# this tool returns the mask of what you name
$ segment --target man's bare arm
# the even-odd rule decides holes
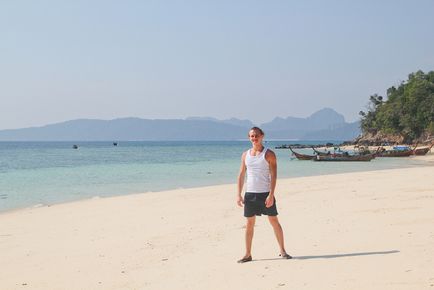
[[[276,156],[274,152],[270,150],[268,150],[265,157],[268,163],[269,163],[270,177],[271,177],[270,192],[268,197],[266,201],[266,205],[267,207],[271,207],[274,203],[274,195],[277,179],[277,160]]]
[[[244,186],[245,175],[246,171],[245,160],[246,152],[245,152],[242,154],[240,167],[238,178],[238,187],[237,200],[237,204],[242,207],[244,201],[241,194]]]

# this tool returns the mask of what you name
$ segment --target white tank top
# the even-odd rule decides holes
[[[246,192],[269,192],[270,190],[271,180],[268,161],[265,159],[265,155],[268,149],[264,147],[264,148],[260,154],[256,156],[251,156],[251,148],[246,152],[245,163],[247,169],[247,173]]]

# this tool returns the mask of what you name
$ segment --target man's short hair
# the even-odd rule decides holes
[[[252,127],[249,131],[249,132],[253,130],[254,131],[262,136],[265,135],[262,129],[258,127],[254,126],[256,127]]]

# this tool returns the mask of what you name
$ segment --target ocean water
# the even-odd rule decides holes
[[[240,155],[251,146],[248,141],[240,141],[202,142],[198,141],[184,142],[179,141],[163,142],[119,142],[117,146],[113,146],[112,142],[0,142],[0,211],[39,205],[47,205],[99,196],[101,197],[184,188],[231,183],[235,184],[240,164]],[[273,149],[277,145],[298,143],[309,144],[324,143],[326,142],[276,141],[268,141],[265,145],[276,152],[278,160],[278,178],[307,176],[359,171],[417,166],[425,162],[411,158],[378,158],[369,162],[352,162],[344,163],[301,161],[294,159],[288,149]],[[299,152],[311,153],[311,149],[303,149]],[[78,144],[80,149],[72,149],[73,144]]]

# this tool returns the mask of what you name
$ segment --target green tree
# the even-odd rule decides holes
[[[434,134],[434,70],[426,74],[422,71],[418,71],[409,75],[407,81],[403,82],[397,87],[391,86],[387,91],[387,99],[385,102],[382,97],[376,94],[369,97],[368,112],[360,111],[362,132],[374,134],[379,133],[394,134],[403,136],[406,140],[411,141],[418,138],[424,134]]]

